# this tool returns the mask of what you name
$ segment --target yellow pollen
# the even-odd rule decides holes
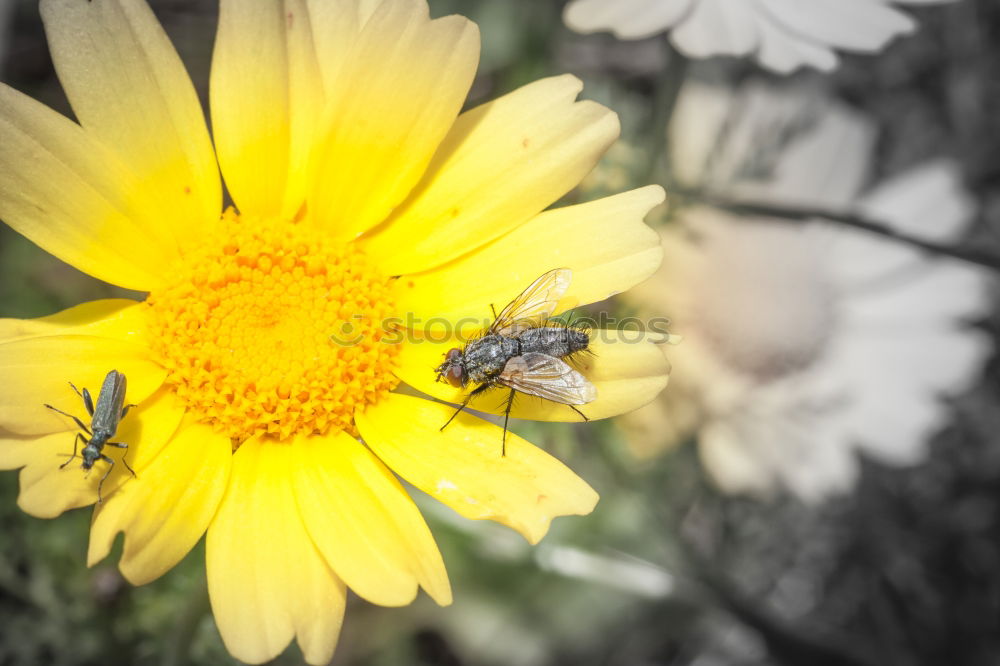
[[[157,360],[169,370],[167,381],[195,415],[239,443],[252,436],[266,436],[279,441],[294,435],[346,431],[356,436],[354,412],[376,402],[399,383],[392,371],[399,345],[388,343],[383,324],[393,313],[388,282],[353,245],[332,242],[306,223],[249,218],[229,210],[224,213],[218,229],[207,232],[203,243],[176,270],[174,283],[148,296],[151,341]]]

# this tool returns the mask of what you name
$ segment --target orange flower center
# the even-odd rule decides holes
[[[218,229],[206,231],[204,243],[187,254],[171,285],[148,296],[153,351],[169,372],[167,380],[192,413],[232,438],[235,446],[251,436],[268,436],[280,441],[292,435],[344,430],[355,435],[354,411],[376,402],[399,383],[392,371],[399,345],[388,343],[383,323],[394,313],[388,281],[353,245],[332,242],[305,223],[248,218],[227,210]]]

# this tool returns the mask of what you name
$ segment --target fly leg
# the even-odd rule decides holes
[[[478,387],[469,393],[463,402],[447,421],[439,430],[440,431],[444,430],[460,412],[464,410],[473,397],[492,387],[490,384],[485,384]]]
[[[74,440],[74,451],[72,455],[60,466],[60,470],[64,468],[77,456],[78,445],[79,441],[83,440],[86,446],[87,441],[85,437],[80,433],[76,433],[76,436]]]
[[[575,406],[571,405],[567,405],[583,418],[584,421],[589,421],[590,419],[578,409]]]
[[[502,442],[502,457],[505,457],[505,452],[506,436],[508,429],[509,414],[510,414],[516,393],[515,389],[511,389],[507,401],[505,412],[504,428]]]
[[[124,443],[112,442],[106,442],[107,445],[122,449],[129,449],[128,445]],[[137,476],[135,472],[127,462],[125,458],[125,454],[124,452],[121,460],[133,477]]]
[[[469,402],[471,398],[471,393],[457,409],[446,422],[438,431],[443,431],[461,411],[463,411]]]
[[[44,406],[56,412],[73,419],[80,428],[89,435],[92,436],[91,432],[85,424],[77,417],[73,415],[63,411],[53,406],[48,404],[44,404]]]

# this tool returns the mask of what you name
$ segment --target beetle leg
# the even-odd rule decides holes
[[[129,449],[128,445],[124,443],[114,442],[106,442],[107,445],[122,449]],[[127,462],[125,458],[126,453],[122,455],[121,463],[122,461],[133,477],[137,476],[135,472]]]
[[[92,398],[90,393],[88,389],[84,388],[82,394],[85,406],[89,414],[93,417],[94,411],[94,406]]]
[[[100,459],[108,463],[109,467],[106,473],[102,477],[99,483],[98,490],[98,504],[103,503],[102,492],[102,488],[104,482],[113,470],[115,463],[108,455],[101,454]]]
[[[56,412],[73,419],[76,423],[88,436],[92,436],[92,434],[88,427],[77,417],[46,403],[44,406]]]
[[[136,404],[129,404],[124,406],[120,414],[119,420],[123,419],[131,408],[137,406]]]
[[[89,414],[93,417],[94,408],[92,399],[89,392],[86,388],[81,392],[72,382],[68,382],[71,387],[81,398],[84,402]]]
[[[61,470],[72,461],[77,455],[78,445],[79,441],[83,440],[86,446],[86,438],[80,433],[76,433],[76,436],[74,440],[74,452],[60,467]]]

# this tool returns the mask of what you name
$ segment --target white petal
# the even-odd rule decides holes
[[[707,84],[690,78],[683,87],[671,117],[668,147],[670,153],[673,176],[679,182],[689,187],[695,187],[704,180],[710,157],[715,149],[724,125],[731,114],[735,96],[729,87]]]
[[[866,196],[859,207],[866,216],[906,233],[917,235],[922,238],[939,242],[956,239],[967,227],[975,211],[975,202],[971,194],[964,188],[958,165],[949,160],[936,160],[916,167],[884,182]]]
[[[670,137],[675,143],[673,162],[682,179],[696,179],[701,185],[733,197],[843,210],[853,203],[867,175],[875,133],[874,125],[863,116],[808,90],[783,88],[759,84],[748,84],[736,95],[703,84],[690,86],[690,100],[687,88],[679,103],[679,114],[672,123]]]
[[[760,36],[760,44],[757,54],[758,61],[765,67],[783,74],[788,74],[802,66],[811,66],[821,71],[832,71],[838,63],[838,59],[832,49],[796,36],[775,25],[769,16],[762,14],[757,16],[757,26]]]
[[[730,195],[738,193],[730,191],[737,183],[741,189],[739,193],[755,196],[765,195],[772,179],[776,161],[789,140],[802,133],[806,117],[814,114],[815,100],[808,94],[758,83],[744,85],[735,95],[718,86],[702,91],[695,87],[696,97],[689,103],[689,110],[680,119],[693,127],[707,120],[707,126],[698,132],[706,136],[700,141],[707,146],[701,159],[704,165],[700,184],[712,190],[724,191]],[[715,96],[704,121],[698,118],[698,103]],[[689,130],[679,124],[671,136],[679,136]]]
[[[921,264],[926,258],[925,254],[915,248],[866,231],[830,227],[831,241],[827,249],[826,269],[830,278],[844,295],[867,292],[874,286],[880,286],[887,277],[893,285],[898,283],[896,275],[910,267]]]
[[[746,0],[700,0],[689,13],[671,33],[671,40],[680,51],[691,57],[702,58],[717,55],[747,55],[757,46],[759,39],[754,18],[757,7]]]
[[[689,10],[692,0],[575,0],[566,7],[563,16],[564,21],[569,28],[579,33],[589,33],[610,29],[619,39],[639,39],[647,37],[670,28]]]
[[[785,485],[801,500],[815,503],[833,494],[847,491],[857,478],[858,468],[856,456],[849,442],[837,427],[837,423],[827,418],[815,418],[799,424],[795,432],[782,433],[782,443],[785,453],[780,462],[779,475]]]
[[[920,328],[948,326],[963,320],[974,321],[985,317],[991,309],[995,284],[982,269],[957,260],[941,259],[936,261],[912,262],[911,268],[902,270],[854,290],[840,306],[840,315],[849,320],[855,330],[903,332]]]
[[[978,378],[983,363],[992,350],[992,343],[977,331],[956,328],[941,330],[918,329],[896,337],[882,335],[874,339],[845,339],[845,352],[842,356],[842,369],[854,377],[850,402],[842,418],[853,440],[872,455],[893,464],[907,464],[919,460],[926,450],[926,440],[947,422],[949,411],[942,398],[967,390]]]
[[[815,124],[799,139],[791,143],[783,153],[775,171],[772,193],[785,202],[800,202],[806,205],[838,209],[850,205],[860,190],[868,174],[876,133],[873,123],[865,117],[839,104],[829,102],[815,119]]]
[[[957,328],[941,333],[919,337],[909,345],[896,345],[900,365],[911,367],[915,364],[923,369],[919,375],[910,369],[911,379],[907,386],[925,385],[927,391],[937,396],[953,396],[969,389],[978,379],[984,360],[992,348],[992,344],[986,335],[978,331],[965,328]],[[904,370],[899,370],[900,374],[905,376]]]
[[[894,36],[911,32],[915,27],[914,21],[904,14],[882,3],[869,0],[811,0],[807,3],[800,0],[758,0],[771,15],[776,23],[801,36],[840,48],[868,52],[878,52]]]
[[[908,460],[920,451],[923,442],[941,422],[941,397],[954,395],[968,389],[978,378],[982,364],[992,347],[987,338],[974,330],[952,329],[918,329],[894,335],[849,336],[841,340],[840,349],[832,355],[837,359],[835,371],[843,377],[850,389],[844,418],[853,440],[891,460]]]
[[[928,397],[902,396],[890,401],[879,400],[870,390],[854,395],[855,407],[848,412],[844,419],[860,447],[873,457],[885,463],[896,465],[913,465],[927,455],[928,437],[945,426],[947,414],[943,404]]]

